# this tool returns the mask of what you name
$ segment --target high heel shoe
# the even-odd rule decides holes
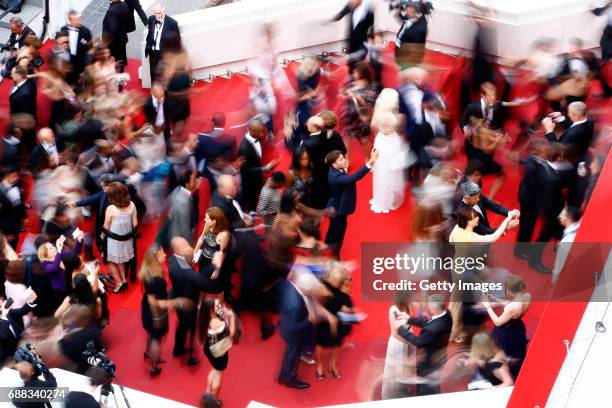
[[[122,282],[117,288],[113,290],[113,293],[117,294],[127,289],[127,282]]]
[[[161,367],[155,367],[150,370],[150,375],[151,377],[155,377],[159,375],[160,374],[162,370]]]
[[[318,370],[315,370],[315,375],[317,380],[323,380],[325,376],[323,372],[319,372]]]
[[[334,369],[330,369],[330,371],[329,371],[332,376],[336,379],[341,379],[341,375]]]

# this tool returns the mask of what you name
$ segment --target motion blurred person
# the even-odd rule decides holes
[[[127,32],[130,33],[135,31],[136,27],[134,13],[135,11],[142,23],[146,28],[147,24],[147,16],[141,4],[140,5],[140,0],[124,0],[127,6],[128,11]]]
[[[575,238],[580,226],[580,221],[582,214],[579,208],[570,206],[566,206],[559,216],[560,223],[564,228],[562,236],[557,247],[557,252],[552,274],[552,281],[554,285],[557,282],[560,274],[568,257],[571,245]]]
[[[15,391],[26,391],[35,392],[35,390],[40,388],[55,389],[57,386],[57,380],[42,361],[40,357],[35,350],[31,350],[37,359],[34,364],[28,361],[21,361],[16,364],[16,368],[22,381],[24,382],[24,385]],[[47,399],[47,402],[32,403],[30,402],[12,402],[18,408],[42,408],[50,404]],[[40,380],[38,375],[42,375],[44,379]]]
[[[23,199],[21,190],[19,186],[19,174],[17,168],[7,167],[0,172],[1,179],[0,186],[0,230],[5,236],[11,247],[16,250],[19,240],[19,236],[22,226],[22,222],[26,217],[25,202]]]
[[[374,22],[374,16],[373,7],[370,3],[370,0],[349,0],[345,7],[339,13],[333,17],[331,21],[339,21],[346,16],[349,16],[347,51],[349,55],[349,67],[351,71],[355,64],[365,58],[367,51],[365,45],[368,39],[368,35],[372,29]]]
[[[68,14],[68,24],[61,28],[61,32],[67,32],[69,37],[69,49],[72,65],[72,69],[67,78],[70,84],[75,84],[83,73],[90,58],[89,52],[91,48],[92,36],[91,31],[81,23],[81,16],[76,10],[71,10]]]
[[[119,68],[119,72],[123,72],[124,68],[128,62],[127,58],[126,45],[128,41],[128,35],[131,20],[133,23],[133,12],[131,17],[127,3],[120,0],[110,0],[110,5],[103,19],[102,32],[103,38],[107,45],[111,55],[115,60]]]
[[[411,0],[409,1],[402,1],[396,16],[401,25],[395,41],[396,46],[395,50],[396,60],[401,69],[405,69],[409,67],[418,65],[422,62],[425,50],[425,45],[428,29],[427,17],[433,8],[430,2],[418,1]]]

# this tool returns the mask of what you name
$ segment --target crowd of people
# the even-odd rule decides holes
[[[378,215],[400,210],[409,192],[416,202],[408,235],[417,243],[493,243],[514,227],[519,229],[514,255],[536,271],[558,280],[566,254],[558,254],[555,265],[546,266],[542,256],[549,240],[573,241],[608,152],[593,148],[599,127],[586,102],[592,82],[600,82],[604,98],[610,94],[603,68],[609,59],[609,25],[602,41],[602,59],[584,51],[578,38],[570,54],[555,56],[553,39],[538,40],[530,56],[512,67],[528,73],[537,90],[534,96],[509,100],[519,76],[505,76],[478,47],[485,41],[492,11],[468,2],[479,30],[473,60],[463,68],[456,100],[446,100],[444,92],[433,88],[423,61],[431,3],[420,1],[391,2],[390,8],[402,22],[394,45],[387,48],[380,33],[373,33],[374,12],[369,0],[351,0],[330,22],[350,15],[347,64],[349,74],[338,93],[340,108],[327,104],[324,85],[328,73],[318,55],[301,62],[295,90],[277,60],[273,26],[265,26],[249,63],[250,85],[244,134],[227,126],[226,111],[212,114],[210,130],[190,133],[192,77],[189,53],[182,47],[179,25],[157,4],[150,17],[127,1],[110,0],[101,37],[94,37],[74,10],[67,15],[68,24],[55,35],[51,51],[44,55],[40,38],[17,17],[11,20],[10,54],[2,74],[14,82],[9,97],[11,115],[2,141],[0,185],[0,296],[3,300],[0,324],[0,364],[10,363],[19,342],[30,342],[48,365],[86,374],[88,366],[81,356],[90,341],[100,347],[110,318],[108,297],[121,296],[133,284],[143,285],[142,325],[147,334],[144,356],[151,363],[150,376],[162,374],[161,344],[170,330],[169,314],[177,316],[172,356],[199,365],[197,346],[211,365],[204,397],[206,406],[219,406],[223,377],[232,348],[241,338],[240,313],[250,310],[258,314],[263,342],[278,330],[286,345],[277,381],[298,390],[310,385],[297,376],[299,362],[315,366],[314,380],[342,379],[339,367],[343,341],[364,316],[351,300],[352,269],[342,250],[352,213],[368,204],[357,201],[358,182],[372,172],[373,187],[369,209]],[[440,393],[447,375],[449,341],[466,349],[451,369],[472,373],[470,388],[513,385],[525,358],[528,341],[523,317],[532,302],[523,277],[506,276],[506,299],[448,299],[434,292],[421,302],[400,291],[389,312],[390,336],[382,379],[382,398]],[[148,30],[145,47],[152,83],[149,95],[126,89],[126,34],[135,30],[134,11]],[[522,166],[522,176],[517,194],[518,209],[508,208],[494,199],[505,188],[503,152]],[[514,134],[507,125],[515,107],[537,105],[537,114]],[[399,87],[383,87],[383,66],[399,67]],[[287,169],[270,153],[276,149],[288,151],[292,158]],[[49,118],[36,106],[39,92],[51,102]],[[153,246],[143,247],[144,231],[156,231]],[[505,217],[498,226],[488,220],[491,212]],[[457,170],[456,157],[467,156],[463,171]],[[494,178],[485,196],[483,176]],[[366,163],[348,160],[362,155],[353,149],[361,149]],[[610,13],[610,4],[595,13]],[[543,224],[534,240],[537,221]],[[279,117],[285,126],[274,126]]]

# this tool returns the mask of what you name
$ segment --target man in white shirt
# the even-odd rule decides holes
[[[552,276],[552,281],[555,285],[567,259],[572,245],[580,226],[581,213],[580,209],[572,206],[566,206],[559,216],[559,220],[564,229],[563,234],[558,246]]]
[[[162,58],[164,52],[170,48],[180,44],[181,37],[177,21],[166,15],[165,7],[158,3],[153,10],[153,15],[149,17],[147,25],[148,31],[146,39],[145,56],[149,58],[151,81],[153,81],[159,76],[158,65]]]

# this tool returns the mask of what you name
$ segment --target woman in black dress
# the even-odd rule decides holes
[[[510,369],[513,376],[516,379],[525,358],[528,340],[526,334],[526,329],[521,317],[528,311],[531,300],[531,295],[525,291],[527,286],[521,276],[511,275],[506,282],[506,290],[509,295],[512,296],[512,300],[504,306],[503,312],[499,317],[488,302],[482,302],[495,326],[491,335],[498,345],[505,353],[508,357],[513,359],[510,365]]]
[[[291,188],[297,193],[299,202],[307,206],[312,206],[312,186],[313,182],[312,169],[312,163],[308,152],[305,146],[300,146],[295,151],[292,157],[291,167],[288,172]]]
[[[220,300],[223,300],[223,292],[229,286],[230,282],[231,271],[227,272],[224,268],[225,257],[229,247],[231,236],[227,219],[221,209],[217,207],[211,207],[206,211],[204,228],[194,248],[194,255],[199,266],[200,275],[204,275],[209,282],[208,286],[212,288],[208,293],[219,294]]]
[[[337,379],[341,378],[338,368],[338,361],[343,340],[350,332],[351,326],[340,321],[338,317],[338,312],[348,313],[352,313],[353,304],[351,299],[347,292],[346,288],[350,286],[350,277],[342,265],[338,263],[333,263],[329,268],[327,276],[323,283],[331,295],[327,299],[324,306],[326,310],[331,316],[320,320],[315,327],[315,337],[316,341],[315,356],[317,366],[316,369],[316,377],[321,381],[324,377],[324,360],[329,357],[329,371],[332,376]]]
[[[212,369],[208,375],[206,393],[218,398],[222,382],[223,371],[227,368],[228,362],[228,351],[236,331],[236,319],[231,309],[225,307],[218,299],[212,298],[207,298],[202,300],[199,310],[198,323],[198,331],[200,340],[204,346],[204,353],[212,367]],[[223,343],[227,343],[224,347],[220,347]]]
[[[472,342],[468,360],[464,363],[467,365],[475,365],[477,368],[476,378],[487,381],[494,387],[512,386],[514,383],[508,363],[508,359],[504,351],[500,350],[493,339],[488,334],[483,332],[478,332],[472,338]]]
[[[142,300],[142,323],[144,328],[147,332],[147,343],[146,350],[144,354],[144,359],[150,359],[151,365],[150,375],[153,377],[161,374],[161,368],[158,364],[165,362],[160,356],[161,352],[161,341],[168,331],[168,310],[176,306],[181,307],[185,306],[185,299],[179,299],[167,300],[168,296],[163,264],[165,262],[166,256],[162,248],[154,246],[145,253],[139,273],[140,278],[144,285],[144,292]]]

